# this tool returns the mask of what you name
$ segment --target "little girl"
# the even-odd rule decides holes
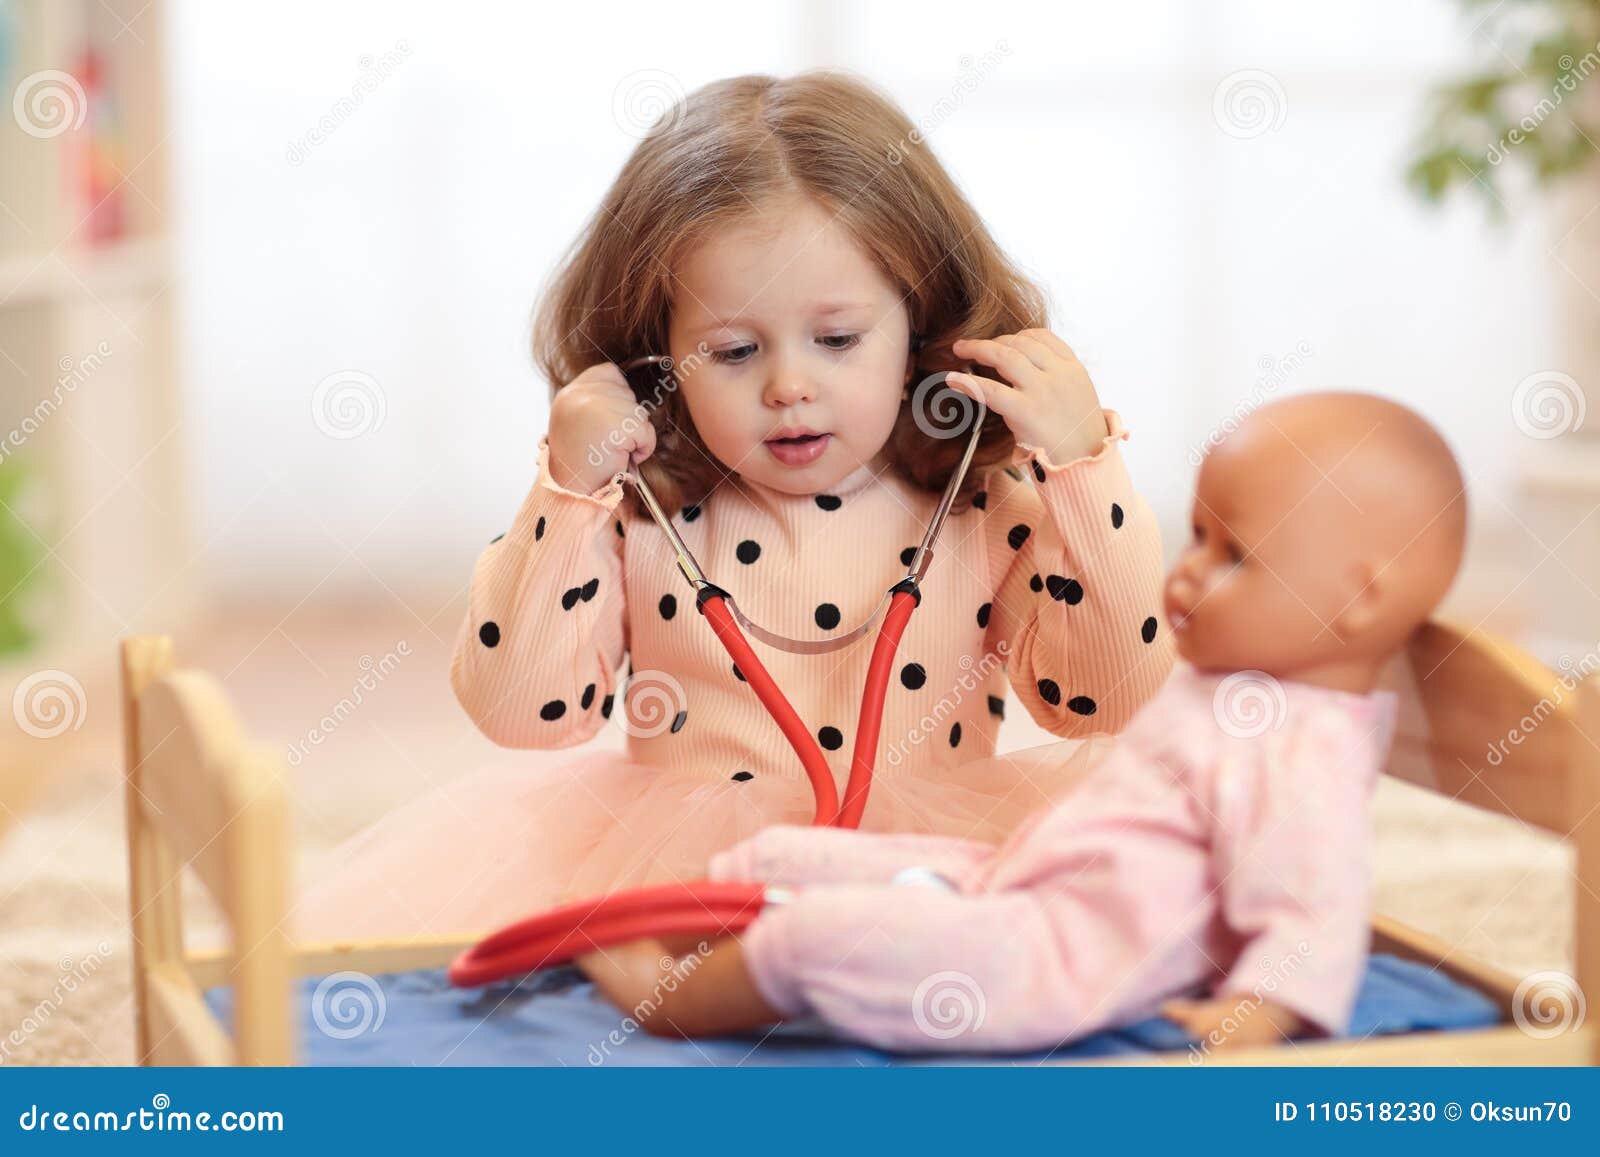
[[[568,897],[704,872],[708,857],[771,824],[805,822],[814,804],[797,757],[698,612],[666,538],[615,477],[636,464],[706,572],[756,622],[792,637],[826,637],[861,622],[904,571],[967,441],[976,396],[991,410],[897,655],[864,830],[998,840],[1092,763],[1090,746],[1053,744],[996,757],[1007,684],[1042,727],[1070,739],[1118,731],[1170,673],[1173,647],[1159,626],[1161,550],[1155,518],[1130,481],[1116,443],[1129,436],[1065,343],[1046,328],[1041,294],[1010,265],[948,175],[926,149],[896,150],[913,126],[888,100],[857,80],[817,72],[785,80],[750,75],[694,92],[637,147],[550,289],[536,324],[536,350],[556,390],[534,484],[509,527],[479,556],[450,672],[455,695],[482,733],[506,748],[576,747],[616,724],[627,749],[592,750],[555,768],[487,770],[413,803],[358,836],[339,853],[340,873],[301,899],[296,932],[310,939],[486,930]],[[818,656],[759,650],[844,785],[871,645],[861,642]],[[647,354],[671,355],[671,371],[627,377],[619,367]],[[928,388],[941,371],[960,394]]]

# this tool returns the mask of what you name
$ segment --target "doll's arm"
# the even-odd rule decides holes
[[[1159,689],[1172,669],[1176,651],[1161,619],[1162,549],[1154,514],[1132,485],[1117,443],[1128,436],[1116,411],[1104,410],[1109,434],[1094,455],[1065,463],[1053,463],[1042,450],[1019,451],[1019,468],[1030,482],[1015,482],[1002,470],[992,470],[985,528],[994,598],[988,624],[986,651],[998,652],[1003,642],[1010,683],[1035,721],[1062,738],[1116,732]]]
[[[707,874],[713,879],[800,885],[855,883],[890,883],[898,873],[909,867],[926,867],[953,880],[988,859],[994,853],[993,845],[952,837],[912,834],[876,834],[830,827],[773,825],[712,857]]]
[[[1238,765],[1239,781],[1218,796],[1219,831],[1214,838],[1212,856],[1224,920],[1244,941],[1234,962],[1213,995],[1219,1000],[1268,1002],[1291,1011],[1319,1036],[1345,1032],[1366,963],[1369,943],[1370,768],[1360,765],[1368,750],[1363,737],[1341,733],[1341,720],[1310,720],[1285,742],[1264,744],[1262,758]]]
[[[557,485],[550,476],[548,435],[541,437],[537,479],[506,532],[479,555],[472,578],[467,615],[458,633],[449,676],[458,700],[485,736],[504,747],[552,749],[572,746],[594,736],[612,709],[616,673],[627,647],[626,603],[623,585],[622,524],[615,514],[623,492],[614,480],[593,494],[583,495]]]
[[[752,982],[738,937],[726,936],[705,940],[694,946],[673,946],[656,939],[643,939],[576,957],[575,964],[619,1011],[628,1014],[652,1036],[691,1037],[726,1035],[775,1023],[784,1018],[768,1004]]]

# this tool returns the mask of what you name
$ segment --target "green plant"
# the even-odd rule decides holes
[[[1425,199],[1438,203],[1458,186],[1469,186],[1484,197],[1496,215],[1502,214],[1506,165],[1528,174],[1537,186],[1546,187],[1591,167],[1600,155],[1600,0],[1462,0],[1467,15],[1485,43],[1485,63],[1480,71],[1440,86],[1433,94],[1428,120],[1407,173],[1408,182]]]
[[[12,456],[0,461],[0,537],[0,656],[30,649],[39,635],[28,613],[27,601],[37,591],[45,572],[38,565],[44,553],[39,541],[19,519],[16,510],[26,507],[28,490],[34,482],[33,471],[26,462]]]

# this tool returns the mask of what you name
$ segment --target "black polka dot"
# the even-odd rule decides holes
[[[949,743],[952,748],[958,747],[961,739],[962,730],[960,721],[956,721],[952,726],[949,736]]]
[[[1094,714],[1097,709],[1097,704],[1092,698],[1085,696],[1076,696],[1069,700],[1067,705],[1074,713],[1085,716]]]
[[[972,505],[977,509],[982,510],[986,509],[988,495],[987,491],[981,490],[976,492],[972,499]]]
[[[580,703],[581,708],[585,710],[589,709],[593,702],[596,691],[596,685],[593,683],[588,683],[583,691]]]
[[[1042,578],[1038,573],[1034,573],[1029,580],[1029,584],[1030,588],[1033,592],[1037,593],[1043,590],[1044,584]]]
[[[582,589],[579,587],[573,587],[564,592],[561,598],[561,602],[563,610],[570,610],[575,606],[582,594]]]
[[[740,542],[736,548],[736,557],[740,562],[748,565],[754,563],[759,557],[761,550],[759,544],[752,540],[745,540]]]
[[[920,663],[908,663],[902,669],[900,675],[901,682],[908,690],[918,690],[926,683],[926,670]]]
[[[478,633],[480,640],[484,646],[492,648],[498,645],[501,636],[499,626],[494,621],[486,621],[481,625]]]
[[[690,504],[683,507],[681,512],[683,521],[687,523],[695,521],[699,516],[701,512],[701,506],[698,504]]]
[[[1003,698],[991,695],[987,696],[988,708],[991,714],[1003,720],[1005,711],[1005,702]]]
[[[818,606],[814,613],[814,619],[818,626],[825,630],[830,630],[839,625],[841,617],[841,612],[835,604],[825,603]]]
[[[1078,581],[1057,575],[1049,575],[1046,582],[1052,597],[1058,601],[1064,601],[1071,605],[1075,605],[1080,602],[1083,597],[1083,588]]]
[[[1148,644],[1153,642],[1156,636],[1158,628],[1158,620],[1153,616],[1146,619],[1141,628],[1141,636],[1144,642]]]
[[[917,547],[905,547],[900,554],[900,561],[903,566],[910,566],[916,553]]]
[[[677,601],[674,595],[667,593],[662,596],[658,604],[659,613],[664,620],[670,620],[675,616],[677,608]]]
[[[1059,686],[1054,680],[1042,679],[1037,682],[1038,693],[1045,702],[1051,706],[1058,706],[1061,701],[1061,691]]]
[[[540,516],[536,523],[535,534],[536,541],[541,540],[545,530],[546,524],[546,520],[544,516]]]
[[[553,721],[562,717],[566,711],[566,703],[560,699],[547,702],[540,708],[540,715],[543,720]]]
[[[1044,470],[1037,460],[1033,460],[1031,463],[1034,476],[1037,482],[1042,484],[1048,479]]]
[[[747,682],[746,678],[739,669],[736,663],[732,665],[733,675],[741,682]]]
[[[687,710],[680,710],[675,716],[670,728],[671,733],[677,733],[683,726],[687,718]]]
[[[825,726],[818,731],[818,742],[826,750],[837,750],[843,745],[843,736],[839,729],[831,726]]]
[[[992,608],[992,603],[987,602],[978,609],[977,616],[977,622],[980,628],[986,628],[990,619]]]
[[[620,537],[625,537],[625,533],[623,523],[619,520],[615,523],[617,535]]]
[[[1031,528],[1025,524],[1018,523],[1008,531],[1007,538],[1008,545],[1014,550],[1020,550],[1031,534]]]
[[[1123,510],[1119,504],[1113,503],[1111,509],[1111,521],[1114,528],[1119,528],[1123,525],[1124,517]]]
[[[747,770],[741,770],[731,776],[732,781],[743,782],[754,779],[753,773]]]
[[[491,539],[489,544],[492,545],[500,541],[504,538],[504,533],[497,535],[492,539]]]
[[[599,578],[593,578],[581,586],[581,598],[586,602],[591,600],[597,592],[599,585]]]
[[[612,711],[614,702],[614,694],[607,694],[602,701],[601,710],[602,717],[608,719]]]
[[[819,508],[825,511],[834,511],[840,508],[842,504],[842,500],[839,496],[823,494],[814,495],[814,500]]]

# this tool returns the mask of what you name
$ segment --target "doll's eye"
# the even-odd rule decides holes
[[[748,360],[753,355],[755,348],[754,343],[747,343],[727,350],[713,350],[710,355],[713,361],[722,364],[740,364]]]
[[[849,350],[859,344],[862,335],[854,333],[826,335],[817,339],[826,348],[838,352]]]

